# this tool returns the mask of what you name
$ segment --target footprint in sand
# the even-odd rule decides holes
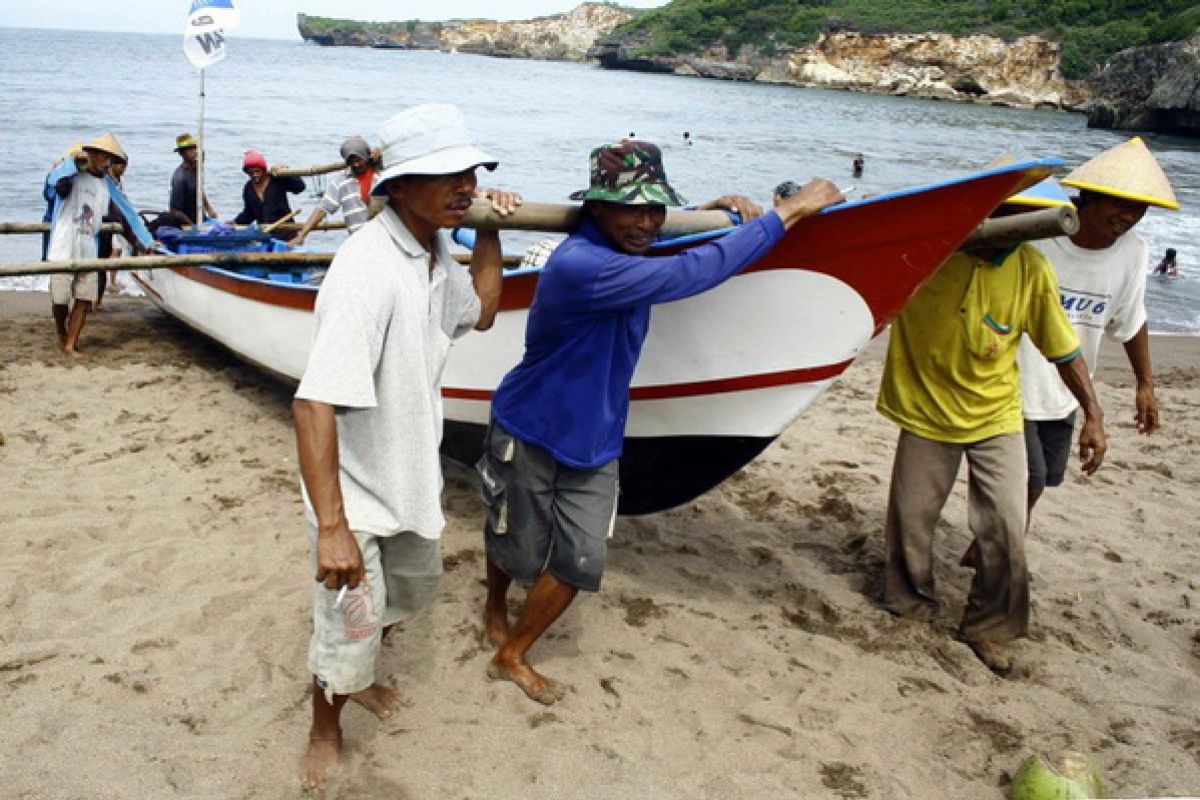
[[[632,627],[645,627],[649,620],[663,618],[666,614],[665,610],[658,606],[651,598],[631,598],[622,595],[618,600],[618,604],[625,609],[625,622]]]

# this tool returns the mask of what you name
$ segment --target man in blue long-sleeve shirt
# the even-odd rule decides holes
[[[532,669],[525,658],[531,646],[567,608],[579,591],[598,591],[606,560],[606,541],[616,519],[617,469],[629,407],[629,389],[649,324],[651,305],[692,296],[714,287],[764,256],[796,221],[844,198],[831,182],[816,179],[767,215],[745,197],[725,196],[699,208],[731,207],[753,220],[719,239],[672,256],[647,255],[665,220],[666,207],[683,203],[667,182],[658,148],[647,142],[631,140],[592,151],[590,188],[571,196],[586,203],[580,228],[554,251],[541,276],[528,319],[525,356],[496,389],[484,455],[478,466],[489,511],[485,526],[488,592],[485,608],[486,635],[499,647],[488,668],[489,677],[514,681],[535,701],[550,705],[561,696],[561,687]],[[510,629],[506,606],[507,592],[513,580],[531,587],[518,620]]]

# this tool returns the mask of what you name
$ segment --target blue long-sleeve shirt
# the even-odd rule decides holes
[[[517,438],[538,445],[569,466],[590,470],[621,455],[629,402],[629,388],[648,329],[651,305],[693,296],[714,287],[765,255],[786,232],[779,215],[770,212],[711,242],[671,256],[630,255],[616,250],[589,218],[554,251],[542,272],[527,322],[525,357],[507,374],[493,397],[492,412],[497,421]]]

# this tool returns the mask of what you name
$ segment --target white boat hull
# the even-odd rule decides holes
[[[711,488],[748,462],[802,414],[831,384],[986,215],[1004,198],[1050,173],[1045,161],[984,172],[964,180],[847,205],[798,223],[764,259],[707,293],[653,308],[649,330],[630,391],[631,402],[621,467],[621,513],[648,513],[688,501]],[[211,267],[136,272],[136,278],[158,306],[252,363],[288,380],[300,380],[312,335],[315,288],[255,279]],[[523,355],[525,326],[539,271],[534,269],[506,275],[503,300],[493,330],[465,337],[454,344],[443,377],[446,429],[443,451],[466,464],[477,458],[494,388]]]

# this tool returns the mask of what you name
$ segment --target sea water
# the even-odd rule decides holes
[[[230,219],[241,209],[242,151],[258,148],[272,164],[307,166],[337,161],[340,141],[356,132],[373,139],[380,122],[404,107],[423,102],[451,102],[463,108],[477,141],[501,161],[496,173],[481,172],[481,185],[517,189],[531,201],[560,202],[587,183],[587,152],[593,147],[631,133],[662,145],[669,179],[693,203],[731,192],[745,193],[766,204],[779,181],[823,176],[855,189],[851,198],[948,179],[980,168],[1006,150],[1063,158],[1073,167],[1129,135],[1088,129],[1083,115],[787,87],[602,70],[592,65],[493,58],[453,53],[320,47],[298,41],[233,39],[228,58],[206,71],[206,189],[221,218]],[[36,221],[42,218],[41,186],[49,166],[73,142],[112,130],[131,156],[126,189],[140,209],[163,209],[167,202],[175,135],[198,128],[200,81],[182,53],[181,36],[0,29],[0,221]],[[1177,249],[1182,279],[1148,281],[1148,307],[1153,333],[1200,334],[1200,141],[1147,134],[1146,139],[1174,183],[1183,211],[1152,209],[1137,230],[1149,242],[1152,267],[1168,246]],[[41,251],[37,236],[0,236],[0,263],[35,260]],[[323,180],[310,180],[310,191],[293,202],[303,220],[315,206]],[[307,243],[323,249],[335,247],[344,233],[315,233]],[[3,280],[3,288],[37,288],[45,278]],[[863,177],[851,179],[851,160],[860,151],[866,159]],[[506,246],[519,249],[532,241],[532,234],[506,235]]]

